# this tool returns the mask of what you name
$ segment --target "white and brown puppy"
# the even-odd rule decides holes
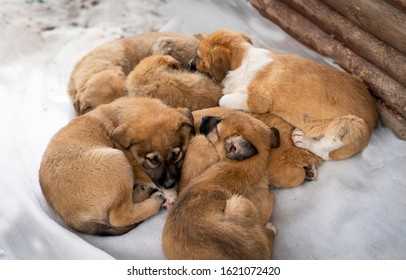
[[[163,231],[163,252],[168,259],[268,259],[272,257],[272,248],[274,236],[276,231],[270,220],[274,204],[274,195],[269,189],[267,176],[268,160],[271,147],[277,145],[278,139],[271,129],[262,122],[253,118],[242,112],[235,111],[226,114],[220,118],[208,116],[203,118],[200,129],[201,133],[207,136],[196,136],[191,142],[192,153],[187,153],[183,173],[189,175],[193,172],[197,177],[193,178],[189,177],[189,181],[181,190],[173,208],[169,211],[167,220]],[[205,155],[196,157],[196,153]]]
[[[296,128],[292,134],[292,139],[296,146],[306,149],[320,157],[326,160],[345,159],[360,151],[367,145],[377,121],[377,114],[374,100],[365,86],[359,79],[345,72],[298,57],[290,55],[275,54],[268,50],[254,47],[246,34],[228,30],[219,30],[205,37],[200,43],[195,57],[190,64],[191,69],[196,69],[212,76],[215,80],[223,85],[223,96],[220,100],[220,106],[248,111],[256,113],[264,113],[271,112],[281,117]]]
[[[89,113],[74,119],[52,138],[43,156],[39,174],[40,185],[47,200],[68,226],[80,232],[101,235],[112,235],[123,234],[159,211],[164,199],[162,193],[154,189],[154,184],[163,189],[172,189],[179,179],[183,160],[191,135],[194,131],[191,113],[186,109],[176,109],[168,107],[158,100],[149,98],[135,98],[123,97],[110,104],[103,105]]]
[[[150,97],[159,99],[169,106],[174,107],[182,107],[187,108],[193,111],[205,108],[216,107],[222,95],[221,91],[222,87],[205,74],[199,73],[191,73],[181,67],[181,63],[171,56],[167,55],[153,55],[143,59],[128,76],[126,82],[126,88],[128,96],[133,97]]]
[[[128,74],[142,59],[153,54],[162,54],[174,56],[186,69],[188,61],[193,57],[199,41],[196,37],[177,33],[165,32],[149,32],[134,36],[106,43],[96,48],[84,56],[75,66],[71,74],[68,86],[68,93],[72,100],[76,111],[78,115],[83,114],[92,110],[101,104],[109,103],[116,99],[125,95],[125,80]]]

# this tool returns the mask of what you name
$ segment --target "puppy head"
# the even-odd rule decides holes
[[[221,82],[230,70],[237,67],[233,61],[241,61],[243,57],[235,57],[243,55],[237,51],[248,44],[246,43],[252,44],[251,40],[246,34],[239,32],[223,29],[215,32],[202,38],[197,49],[195,57],[189,62],[189,70],[193,71],[197,70],[207,74],[214,78],[217,82]]]
[[[102,104],[106,104],[110,103],[116,99],[124,96],[125,78],[122,74],[114,70],[106,70],[93,75],[86,83],[83,87],[79,89],[77,93],[73,104],[76,112],[79,116],[89,112],[97,107]]]
[[[142,168],[150,177],[155,184],[159,187],[167,189],[175,187],[180,177],[183,160],[191,137],[194,132],[192,114],[186,109],[176,109],[168,107],[158,100],[149,98],[121,98],[127,100],[129,104],[121,104],[119,124],[113,131],[111,137],[121,148],[129,150],[135,159]]]
[[[185,69],[187,69],[188,63],[193,56],[199,42],[198,38],[195,36],[163,36],[158,39],[152,47],[152,54],[154,55],[158,54],[163,55],[169,55],[173,57],[180,62],[181,66]]]
[[[224,155],[227,159],[242,161],[258,154],[262,157],[268,157],[270,148],[274,148],[279,146],[279,135],[278,130],[274,128],[270,128],[260,121],[242,112],[229,112],[222,117],[204,116],[200,126],[200,133],[205,134],[208,140],[213,144],[219,155]]]

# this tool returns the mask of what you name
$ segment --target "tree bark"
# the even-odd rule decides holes
[[[374,35],[406,54],[406,14],[390,4],[384,1],[358,0],[321,0],[325,3],[345,16],[363,29]]]
[[[373,63],[405,87],[406,87],[406,55],[372,35],[365,31],[331,8],[327,5],[318,0],[281,0],[313,22],[320,28],[327,33],[335,37],[346,46],[362,57]]]

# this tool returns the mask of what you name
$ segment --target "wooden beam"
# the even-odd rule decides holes
[[[319,0],[281,0],[313,22],[321,29],[341,42],[356,53],[366,59],[378,66],[382,70],[401,84],[406,88],[406,55],[360,28],[342,15]]]
[[[320,0],[322,1],[339,12],[359,26],[363,29],[374,35],[406,54],[406,14],[390,4],[384,1],[368,0]]]

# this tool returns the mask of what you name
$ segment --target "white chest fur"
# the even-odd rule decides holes
[[[222,92],[224,96],[220,100],[220,106],[223,107],[249,111],[247,104],[248,95],[247,88],[255,76],[264,66],[272,61],[272,59],[269,55],[271,52],[265,49],[250,47],[245,58],[244,58],[240,67],[228,73],[222,82],[223,88]]]

